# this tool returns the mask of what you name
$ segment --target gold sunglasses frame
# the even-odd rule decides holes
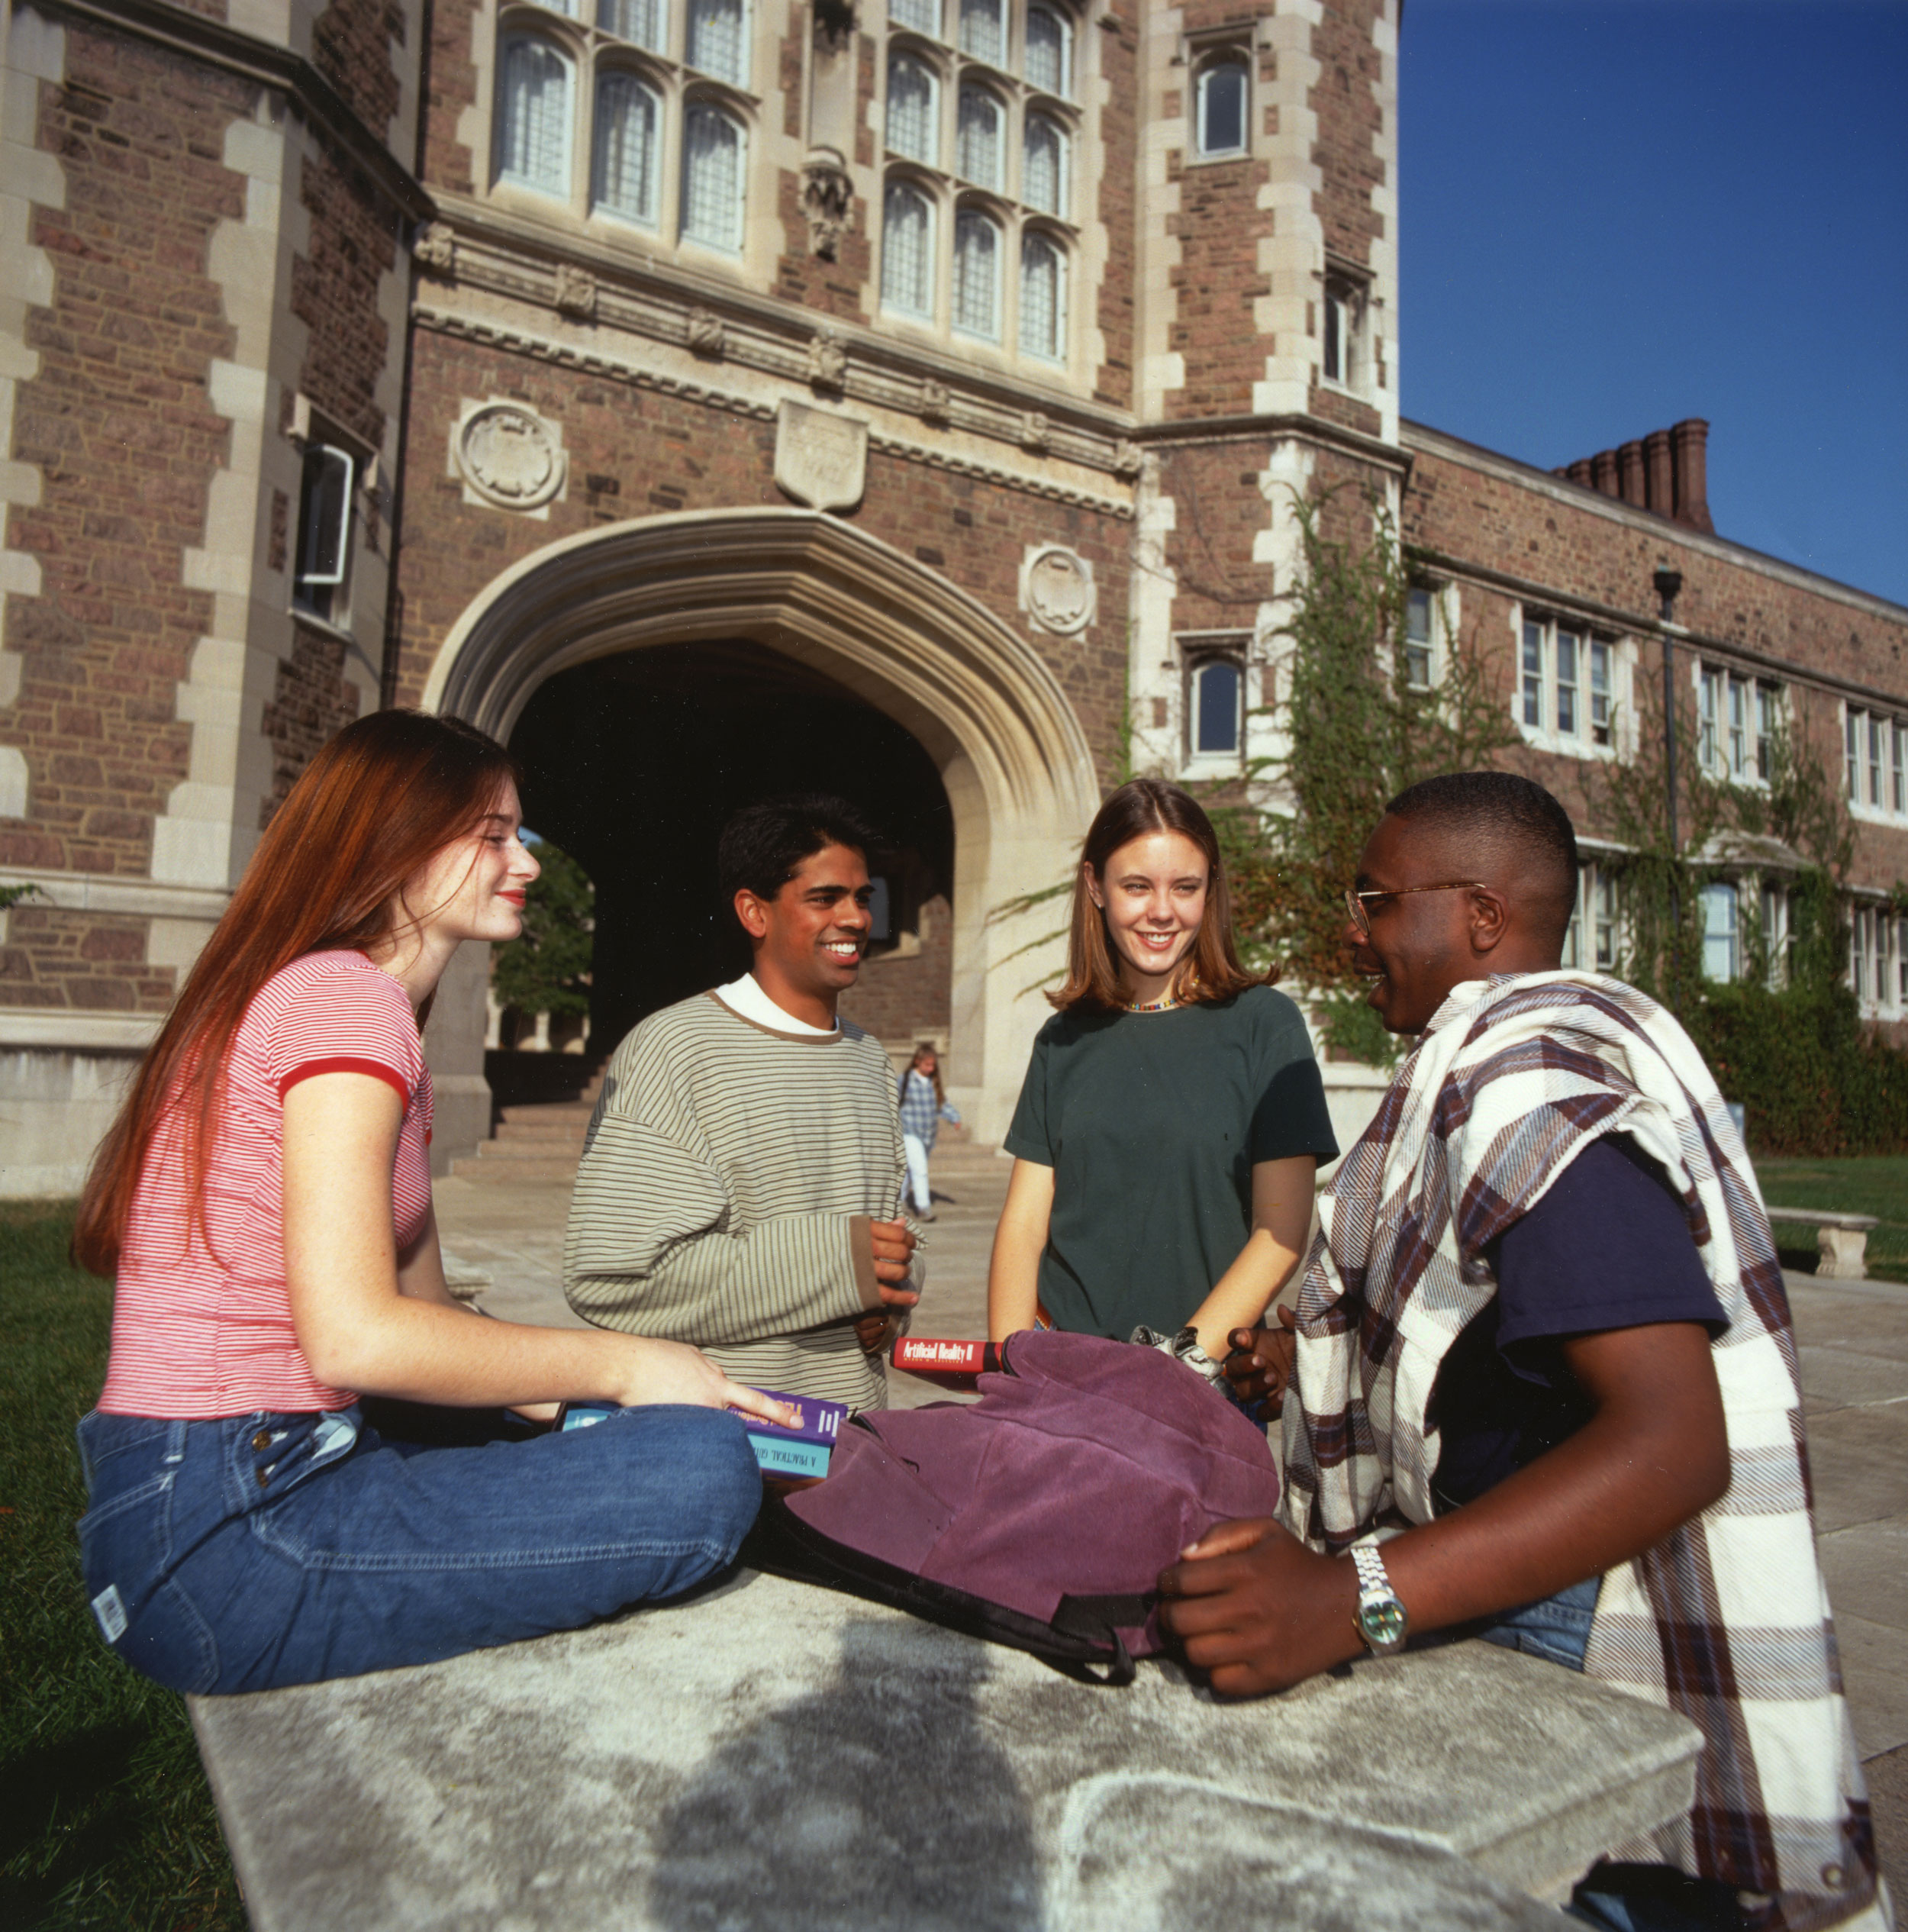
[[[1345,889],[1344,899],[1352,922],[1362,937],[1368,939],[1371,934],[1369,918],[1363,903],[1365,899],[1387,899],[1417,894],[1455,890],[1484,889],[1485,882],[1451,882],[1411,888],[1383,889],[1372,889],[1361,892],[1349,887]]]

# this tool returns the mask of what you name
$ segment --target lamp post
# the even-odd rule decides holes
[[[1671,925],[1669,988],[1674,1001],[1680,927],[1680,906],[1675,869],[1678,850],[1677,811],[1677,752],[1675,720],[1674,646],[1671,631],[1674,603],[1684,582],[1681,573],[1660,567],[1654,573],[1655,586],[1658,595],[1661,637],[1665,742],[1666,825],[1669,861],[1668,888]]]

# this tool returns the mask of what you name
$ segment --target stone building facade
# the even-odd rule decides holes
[[[1459,637],[1479,641],[1517,723],[1528,766],[1581,805],[1583,772],[1623,750],[1630,692],[1661,643],[1652,573],[1679,570],[1678,660],[1715,718],[1710,750],[1754,782],[1757,731],[1779,715],[1848,757],[1858,828],[1861,987],[1878,1017],[1900,1014],[1908,959],[1881,894],[1908,866],[1908,611],[1732,545],[1697,514],[1701,440],[1687,424],[1551,475],[1400,418],[1396,0],[1094,1],[583,0],[8,0],[0,111],[0,882],[34,886],[0,934],[0,1123],[7,1192],[68,1189],[278,798],[327,734],[380,702],[440,708],[507,737],[526,763],[530,821],[582,860],[598,885],[598,1040],[733,960],[709,882],[714,829],[736,803],[770,789],[824,782],[858,798],[885,825],[888,929],[849,1006],[891,1042],[940,1041],[954,1097],[982,1139],[1004,1130],[1058,947],[1052,897],[1103,789],[1127,766],[1223,782],[1281,747],[1281,625],[1299,547],[1294,501],[1343,483],[1387,503],[1421,563],[1423,675]],[[482,962],[462,961],[432,1018],[442,1159],[486,1130]],[[1333,1070],[1347,1127],[1376,1076]]]

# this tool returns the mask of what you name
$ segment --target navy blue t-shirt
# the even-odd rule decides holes
[[[1441,1364],[1429,1415],[1442,1437],[1433,1494],[1443,1508],[1469,1501],[1568,1437],[1590,1419],[1594,1408],[1567,1368],[1559,1340],[1574,1334],[1670,1322],[1700,1321],[1718,1335],[1728,1326],[1677,1198],[1661,1169],[1626,1135],[1595,1139],[1565,1168],[1538,1204],[1486,1249],[1497,1279],[1497,1295],[1464,1329]]]

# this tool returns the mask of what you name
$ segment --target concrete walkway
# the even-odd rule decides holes
[[[1800,1343],[1822,1556],[1835,1614],[1848,1690],[1874,1808],[1883,1865],[1897,1900],[1908,1898],[1908,1287],[1879,1282],[1827,1282],[1795,1272],[1786,1276]],[[561,1178],[519,1179],[490,1172],[437,1182],[437,1212],[447,1253],[488,1282],[477,1290],[480,1304],[501,1318],[576,1324],[560,1296],[560,1258],[570,1185]],[[985,1336],[986,1263],[1010,1163],[988,1150],[944,1140],[932,1163],[937,1220],[928,1230],[927,1283],[915,1331],[956,1338]],[[906,1406],[946,1398],[946,1391],[910,1376],[892,1377],[891,1399]]]

